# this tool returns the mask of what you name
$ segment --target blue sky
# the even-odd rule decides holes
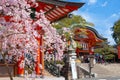
[[[119,18],[120,20],[120,0],[68,0],[66,1],[77,2],[85,2],[85,5],[81,8],[76,11],[72,12],[75,14],[80,15],[84,18],[89,22],[91,22],[95,24],[95,27],[94,27],[98,32],[98,33],[104,37],[108,38],[108,42],[110,42],[110,44],[115,44],[114,40],[112,38],[111,33],[112,35],[111,27],[113,26],[114,22],[116,22]]]

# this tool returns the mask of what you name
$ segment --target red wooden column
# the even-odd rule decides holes
[[[36,64],[35,67],[36,75],[40,75],[40,66],[39,68],[40,60],[40,55],[41,57],[40,52],[40,48],[38,48],[37,51],[37,60],[35,64]],[[36,38],[39,46],[40,46],[40,38],[36,37],[38,38]]]
[[[44,52],[40,51],[40,58],[41,70],[41,75],[44,75]],[[40,45],[43,46],[43,37],[42,34],[40,40],[41,38],[40,42]]]
[[[24,60],[24,56],[20,56],[18,59],[17,66],[17,75],[20,76],[24,76],[24,64],[25,66]]]
[[[117,46],[118,52],[118,59],[120,59],[120,45]]]
[[[43,75],[44,73],[44,54],[40,48],[42,45],[43,47],[43,38],[44,30],[42,30],[42,27],[38,26],[34,29],[36,30],[37,30],[37,31],[40,36],[41,37],[36,37],[37,43],[38,41],[38,46],[39,46],[37,50],[37,60],[35,68],[36,74],[37,75]]]

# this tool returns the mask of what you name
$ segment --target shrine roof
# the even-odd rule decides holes
[[[86,26],[86,28],[92,31],[92,33],[93,31],[97,38],[98,38],[102,40],[107,40],[107,38],[105,38],[98,33],[97,30],[91,27]]]
[[[87,27],[83,27],[79,25],[78,26],[74,26],[73,28],[74,34],[75,34],[74,39],[78,41],[80,40],[84,41],[82,40],[87,41],[91,41],[93,45],[94,43],[94,45],[100,43],[104,41],[107,41],[107,38],[105,38],[98,33],[94,28],[86,26]]]
[[[84,3],[69,2],[56,0],[37,0],[37,1],[39,5],[40,6],[36,7],[36,11],[40,12],[38,11],[43,10],[45,13],[46,18],[51,22],[53,22],[65,17],[70,13],[73,11],[78,9],[84,5]]]

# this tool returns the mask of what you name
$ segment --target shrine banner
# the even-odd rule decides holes
[[[120,59],[120,45],[117,46],[118,52],[118,59]]]

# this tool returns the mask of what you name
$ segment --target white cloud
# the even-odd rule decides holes
[[[86,21],[90,22],[94,22],[96,20],[92,17],[93,16],[89,14],[91,13],[83,12],[79,11],[78,13],[78,11],[74,11],[73,14],[82,16]]]
[[[120,20],[120,12],[116,13],[114,13],[104,21],[106,22],[104,23],[108,24],[108,23],[113,25],[114,21],[115,23],[119,18]]]
[[[94,4],[98,1],[96,0],[82,0],[83,2],[88,3],[88,5]]]
[[[80,13],[81,16],[87,21],[92,21],[92,19],[90,15],[86,13]]]
[[[120,12],[118,13],[114,13],[109,17],[112,18],[120,18]]]
[[[112,37],[112,31],[108,28],[105,32],[104,34],[107,39],[108,37],[108,43],[109,41],[111,45],[114,45],[115,43],[114,39]]]
[[[96,0],[89,0],[89,3],[92,4],[96,3],[98,1]]]
[[[108,4],[107,0],[106,2],[105,2],[100,6],[104,7]]]

